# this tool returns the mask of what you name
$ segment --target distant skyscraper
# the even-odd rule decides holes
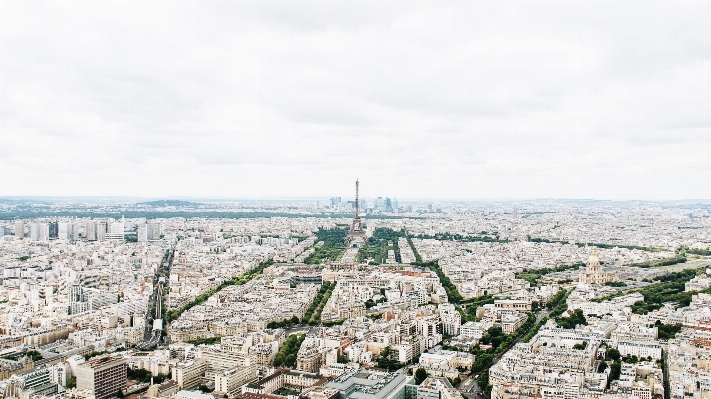
[[[97,223],[97,240],[99,241],[103,241],[106,239],[106,235],[108,230],[108,226],[106,221],[101,221]]]
[[[40,232],[41,226],[40,222],[31,222],[30,229],[30,239],[33,241],[40,241],[41,231]]]
[[[141,224],[137,226],[137,241],[140,242],[144,242],[148,241],[148,235],[147,231],[148,229],[146,224]]]
[[[50,222],[48,225],[49,232],[48,230],[49,238],[51,240],[58,239],[59,235],[59,226],[58,222],[54,221],[56,222]]]
[[[97,226],[96,222],[92,221],[88,221],[86,225],[86,229],[85,236],[87,241],[96,241],[97,239]]]
[[[384,197],[377,197],[374,202],[374,206],[375,210],[384,210],[384,206],[385,204],[383,198]]]
[[[150,241],[155,241],[160,240],[160,236],[161,226],[159,222],[148,222],[146,226],[147,226],[147,240]]]
[[[59,222],[58,225],[58,239],[63,240],[71,240],[71,236],[70,234],[71,230],[70,228],[70,224],[66,222]]]
[[[124,237],[124,225],[125,227],[123,216],[122,219],[119,221],[111,223],[110,233],[106,236],[111,239],[123,239]]]
[[[40,223],[40,237],[39,241],[43,241],[44,242],[49,241],[49,227],[48,223]]]
[[[340,197],[332,197],[330,201],[330,205],[333,207],[336,207],[340,205],[342,201],[342,198]]]
[[[512,209],[512,217],[513,219],[517,219],[518,217],[518,208],[515,204]]]
[[[14,235],[17,237],[23,238],[24,236],[25,226],[23,221],[19,220],[15,222],[14,227]]]
[[[398,212],[399,210],[398,202],[396,198],[392,200],[392,211],[394,212]]]

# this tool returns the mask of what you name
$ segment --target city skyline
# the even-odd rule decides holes
[[[197,205],[203,204],[256,203],[285,203],[329,202],[333,198],[342,198],[343,203],[353,202],[348,195],[337,195],[309,196],[296,196],[234,197],[219,196],[209,197],[171,196],[127,196],[113,195],[99,196],[95,195],[77,196],[37,196],[33,195],[21,196],[0,196],[0,203],[26,203],[55,204],[68,204],[72,203],[92,205],[107,204],[125,204],[130,205],[158,201],[183,201],[193,203]],[[611,199],[589,198],[542,197],[520,198],[470,198],[404,197],[389,195],[374,194],[367,196],[361,196],[361,202],[372,203],[376,198],[389,199],[410,203],[431,203],[454,204],[458,203],[505,204],[517,205],[543,203],[569,203],[576,204],[597,203],[620,204],[704,204],[711,203],[711,199],[700,198],[664,199]]]

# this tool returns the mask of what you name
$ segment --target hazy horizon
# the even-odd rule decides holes
[[[82,201],[89,202],[105,201],[128,204],[163,201],[179,201],[201,203],[239,202],[237,201],[252,202],[272,201],[277,202],[303,202],[326,201],[333,197],[340,197],[345,202],[354,200],[354,198],[336,195],[330,196],[314,196],[292,197],[281,196],[267,197],[204,197],[170,196],[161,197],[153,196],[140,197],[136,196],[96,196],[92,195],[78,196],[55,196],[51,195],[43,196],[6,196],[0,195],[0,202],[7,201],[21,201],[40,200],[49,202],[54,201]],[[377,197],[386,197],[403,202],[428,202],[455,203],[511,203],[512,205],[541,202],[581,203],[685,203],[711,203],[711,199],[661,199],[657,200],[637,199],[610,199],[588,198],[456,198],[412,198],[390,197],[386,195],[377,195],[375,196],[361,196],[361,199],[371,201]]]

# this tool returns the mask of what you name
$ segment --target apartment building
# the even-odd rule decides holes
[[[177,363],[172,369],[172,379],[177,382],[179,387],[184,390],[191,389],[199,385],[201,378],[205,375],[205,371],[208,371],[209,363],[204,359],[194,359],[196,360],[182,361]]]
[[[120,357],[108,356],[102,356],[76,366],[76,379],[77,389],[83,390],[83,389],[92,391],[97,399],[101,399],[112,396],[126,387],[127,377],[127,373],[126,360]]]

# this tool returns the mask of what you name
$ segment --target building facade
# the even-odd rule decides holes
[[[115,395],[121,390],[126,387],[127,377],[127,373],[126,360],[119,357],[105,356],[77,365],[76,370],[76,377],[77,389],[85,389],[94,392],[97,399],[101,399]]]

